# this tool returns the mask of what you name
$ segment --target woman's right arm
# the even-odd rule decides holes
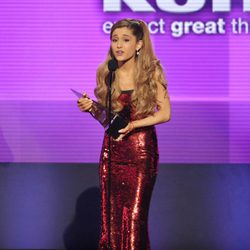
[[[91,108],[93,102],[88,96],[86,93],[83,93],[83,97],[79,99],[78,98],[77,104],[79,108],[82,112],[88,112]]]

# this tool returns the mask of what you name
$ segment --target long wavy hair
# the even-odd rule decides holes
[[[131,104],[135,111],[135,117],[140,119],[154,113],[157,105],[156,99],[157,87],[156,81],[160,82],[167,91],[167,83],[162,66],[154,53],[150,37],[149,31],[144,21],[132,19],[123,19],[113,24],[110,34],[110,40],[112,40],[112,35],[115,29],[125,27],[131,29],[133,34],[136,38],[136,41],[142,40],[143,44],[140,50],[140,54],[135,56],[135,62],[136,66],[134,84],[134,90],[131,95]],[[109,79],[108,61],[111,59],[115,59],[111,46],[110,47],[106,60],[98,67],[96,77],[97,85],[94,91],[96,97],[99,103],[100,103],[107,108],[108,77]],[[123,107],[118,98],[121,93],[118,76],[115,71],[113,74],[113,81],[111,89],[112,97],[112,109],[117,112],[121,111]]]

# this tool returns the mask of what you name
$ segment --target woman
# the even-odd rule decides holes
[[[165,122],[170,121],[170,102],[163,70],[153,51],[148,28],[143,21],[132,19],[124,19],[115,23],[112,27],[110,35],[111,44],[106,61],[97,69],[97,85],[95,89],[95,95],[99,103],[106,107],[108,75],[109,71],[107,66],[110,59],[116,59],[118,63],[118,68],[115,72],[112,87],[112,109],[117,112],[128,117],[129,121],[128,125],[119,131],[120,135],[116,140],[111,137],[111,162],[110,225],[108,218],[108,199],[107,195],[109,178],[108,155],[108,136],[105,132],[102,148],[99,167],[100,185],[102,200],[102,221],[101,236],[98,249],[108,249],[108,240],[110,236],[110,244],[111,250],[130,249],[128,250],[151,249],[148,235],[148,215],[151,196],[158,171],[158,152],[157,137],[154,125]],[[78,106],[83,111],[88,111],[91,107],[92,102],[85,92],[83,98],[78,100]],[[108,232],[110,226],[110,235]]]

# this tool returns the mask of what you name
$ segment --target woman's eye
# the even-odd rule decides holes
[[[129,42],[131,40],[127,39],[124,39],[125,42]],[[117,39],[112,39],[112,42],[117,42]]]

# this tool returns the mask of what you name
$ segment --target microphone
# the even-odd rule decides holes
[[[109,60],[108,64],[108,68],[110,72],[111,72],[115,71],[118,67],[118,64],[117,60],[113,59],[112,59],[110,60]]]

